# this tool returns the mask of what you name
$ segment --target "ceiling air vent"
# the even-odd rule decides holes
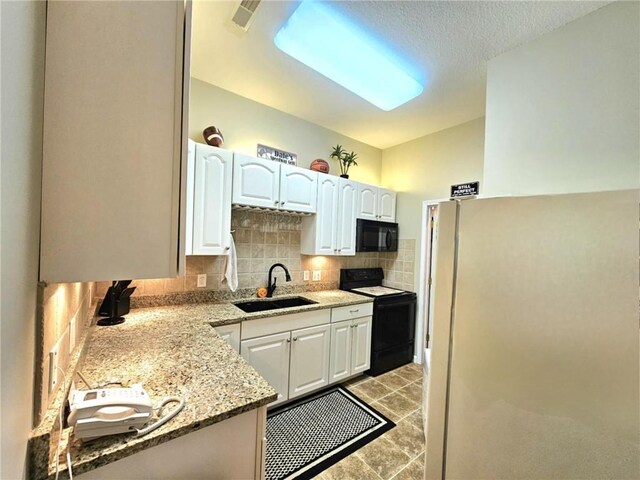
[[[246,31],[247,31],[250,25],[253,16],[257,8],[261,2],[261,0],[242,0],[239,5],[232,18],[233,23],[234,23],[241,28]]]

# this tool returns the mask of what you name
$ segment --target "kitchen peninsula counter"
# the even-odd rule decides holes
[[[297,295],[312,300],[314,304],[246,314],[230,302],[179,305],[134,309],[126,317],[126,323],[109,327],[92,327],[85,346],[84,360],[79,363],[79,370],[93,387],[116,381],[127,387],[140,382],[156,405],[163,397],[174,396],[185,397],[185,407],[178,415],[156,430],[142,437],[126,434],[106,437],[88,442],[82,442],[71,437],[70,450],[74,476],[100,467],[244,413],[267,405],[276,399],[276,391],[237,352],[220,337],[213,327],[278,315],[371,302],[370,298],[338,290],[305,293]],[[63,398],[59,394],[41,424],[31,433],[30,452],[32,478],[42,479],[55,477],[57,442],[57,413]],[[61,478],[67,478],[64,457],[71,428],[66,428],[62,435],[60,462]],[[89,388],[76,378],[77,388]]]

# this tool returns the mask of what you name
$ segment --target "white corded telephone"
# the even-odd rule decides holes
[[[68,418],[69,425],[74,426],[74,434],[77,438],[86,439],[91,439],[107,435],[136,431],[138,435],[144,435],[164,424],[182,410],[184,403],[183,399],[176,397],[170,397],[163,399],[157,409],[161,409],[170,402],[179,402],[179,405],[166,415],[147,427],[141,428],[152,419],[154,407],[151,400],[140,384],[136,384],[129,388],[120,388],[98,389],[84,391],[75,389],[70,396],[70,414]]]

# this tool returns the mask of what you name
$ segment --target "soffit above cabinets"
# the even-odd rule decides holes
[[[194,77],[242,96],[380,148],[388,147],[483,116],[485,109],[486,62],[495,56],[538,37],[609,3],[609,1],[540,1],[506,2],[462,1],[355,1],[327,2],[333,8],[355,21],[391,49],[400,53],[415,66],[415,72],[425,84],[424,92],[413,100],[391,111],[383,111],[281,52],[273,43],[273,37],[299,4],[291,1],[263,1],[257,8],[247,32],[239,28],[230,21],[238,7],[239,1],[198,1],[194,3],[192,71]]]

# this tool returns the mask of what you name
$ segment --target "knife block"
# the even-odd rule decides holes
[[[130,310],[130,295],[136,287],[128,288],[118,293],[114,287],[109,287],[98,311],[98,315],[106,317],[98,320],[96,325],[104,326],[108,326],[120,324],[125,321],[124,315],[128,314]],[[126,291],[128,295],[123,295]]]

